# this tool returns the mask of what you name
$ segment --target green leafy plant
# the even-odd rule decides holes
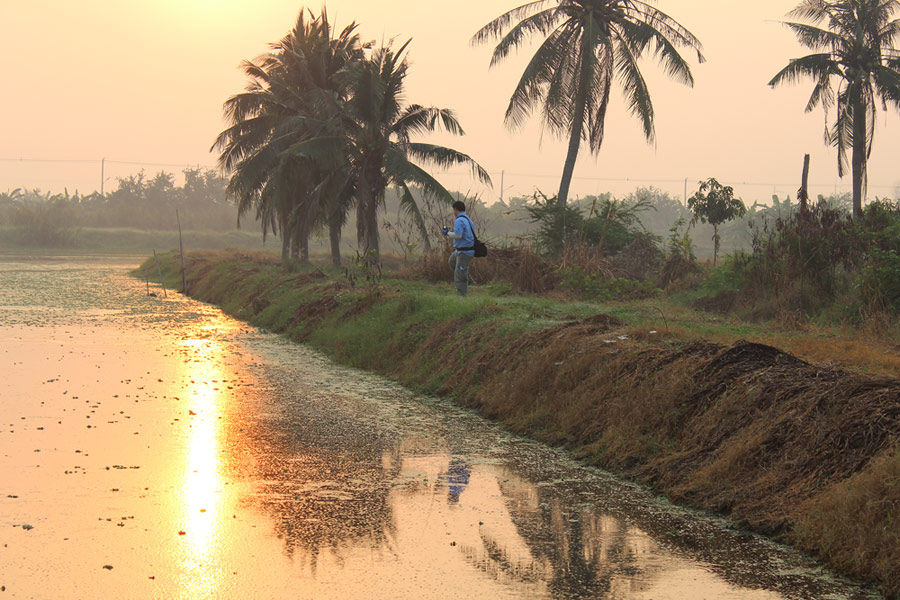
[[[539,226],[535,236],[539,246],[544,253],[553,256],[558,256],[569,246],[581,244],[595,248],[603,256],[615,255],[641,235],[648,235],[639,218],[640,213],[653,207],[648,200],[638,200],[632,203],[617,200],[609,196],[596,197],[587,212],[579,205],[560,202],[557,197],[549,197],[538,191],[533,197],[533,203],[525,206],[531,221]]]
[[[598,301],[612,301],[635,300],[655,297],[661,294],[661,291],[649,282],[617,277],[606,278],[592,274],[582,267],[577,265],[573,265],[559,271],[562,278],[561,287],[581,298]]]
[[[369,255],[356,252],[356,259],[352,264],[346,265],[343,269],[344,275],[351,288],[360,288],[364,289],[367,295],[373,297],[377,297],[381,296],[384,290],[384,286],[382,282],[383,274],[381,263],[372,259],[371,253],[375,253],[378,251],[373,249],[369,251]]]
[[[670,234],[667,243],[667,251],[660,275],[660,287],[667,288],[671,284],[689,274],[699,272],[699,268],[694,250],[694,244],[690,234],[691,225],[683,217],[679,217],[669,230]]]
[[[716,264],[721,240],[718,229],[721,224],[743,216],[747,211],[743,202],[738,198],[734,198],[734,189],[730,186],[722,186],[714,177],[700,183],[699,190],[688,201],[688,206],[694,216],[693,223],[699,221],[713,226],[714,258],[713,264]]]

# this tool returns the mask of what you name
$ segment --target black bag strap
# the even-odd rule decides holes
[[[466,218],[469,222],[472,229],[473,236],[474,240],[478,241],[477,240],[477,235],[476,235],[474,223],[468,215],[464,214],[463,214],[459,216],[461,216]]]
[[[474,243],[478,245],[478,239],[475,230],[474,223],[468,215],[464,214],[458,216],[466,218],[469,222],[472,229]],[[474,246],[468,247],[455,248],[456,251],[476,251],[476,245],[472,245]]]

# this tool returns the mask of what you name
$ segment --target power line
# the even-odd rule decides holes
[[[139,166],[170,167],[184,167],[189,168],[194,167],[214,170],[218,168],[210,165],[203,165],[198,163],[194,164],[157,163],[141,162],[122,161],[107,159],[106,162],[116,164]]]
[[[621,178],[607,177],[573,176],[572,181],[592,181],[622,183],[662,183],[679,184],[685,181],[701,181],[701,179],[687,178],[672,179],[658,178],[630,177]],[[721,183],[732,185],[737,185],[767,187],[784,187],[799,186],[797,182],[762,182],[726,180]],[[522,177],[534,179],[558,179],[560,174],[519,173],[504,171],[490,174],[503,173],[507,176],[516,177]],[[832,187],[836,185],[852,185],[849,181],[845,182],[831,182],[812,183],[807,184],[812,187]],[[868,184],[867,188],[879,188],[892,189],[900,187],[900,184],[886,185]],[[468,175],[466,171],[445,171],[441,174],[456,175]]]
[[[104,159],[48,159],[26,158],[14,158],[0,157],[0,162],[52,163],[75,164],[101,164]],[[196,163],[189,164],[185,163],[159,163],[149,162],[127,161],[109,159],[105,159],[106,163],[137,166],[170,167],[192,168],[190,167],[213,169],[217,169],[215,166]]]
[[[75,159],[44,159],[22,158],[0,158],[0,162],[18,162],[41,163],[75,163],[84,164],[99,163],[101,160]]]
[[[108,159],[69,159],[47,158],[24,158],[0,157],[0,162],[8,163],[89,164],[102,165],[103,162],[111,164],[146,167],[175,168],[200,168],[212,170],[218,170],[217,166],[196,163],[192,164],[184,163],[165,163]],[[573,176],[572,181],[586,182],[670,184],[681,184],[687,179],[688,182],[699,181],[701,179],[681,178],[675,179],[665,178],[577,176]],[[759,187],[793,188],[798,182],[768,182],[725,180],[724,184]],[[498,175],[502,178],[504,174],[509,177],[535,179],[558,179],[560,174],[524,173],[497,171],[491,175]],[[831,187],[851,184],[833,181],[829,182],[809,183],[810,187]],[[439,173],[444,175],[461,176],[471,175],[470,171],[449,170]],[[897,189],[900,185],[870,184],[866,187],[870,189]]]

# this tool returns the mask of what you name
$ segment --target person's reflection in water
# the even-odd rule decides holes
[[[451,459],[449,464],[447,477],[448,483],[448,502],[451,504],[457,504],[461,495],[469,481],[470,473],[470,465],[462,458],[456,457]]]

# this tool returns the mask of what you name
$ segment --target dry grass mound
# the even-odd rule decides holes
[[[755,530],[794,539],[847,572],[881,583],[889,594],[900,594],[900,458],[882,458],[900,443],[900,381],[894,378],[866,376],[812,365],[772,347],[746,342],[725,346],[700,342],[672,347],[647,345],[618,338],[615,321],[597,317],[594,322],[578,322],[530,334],[506,349],[476,357],[460,368],[458,381],[474,371],[481,384],[469,401],[516,429],[570,447],[601,466],[630,473],[684,503],[725,513]]]

